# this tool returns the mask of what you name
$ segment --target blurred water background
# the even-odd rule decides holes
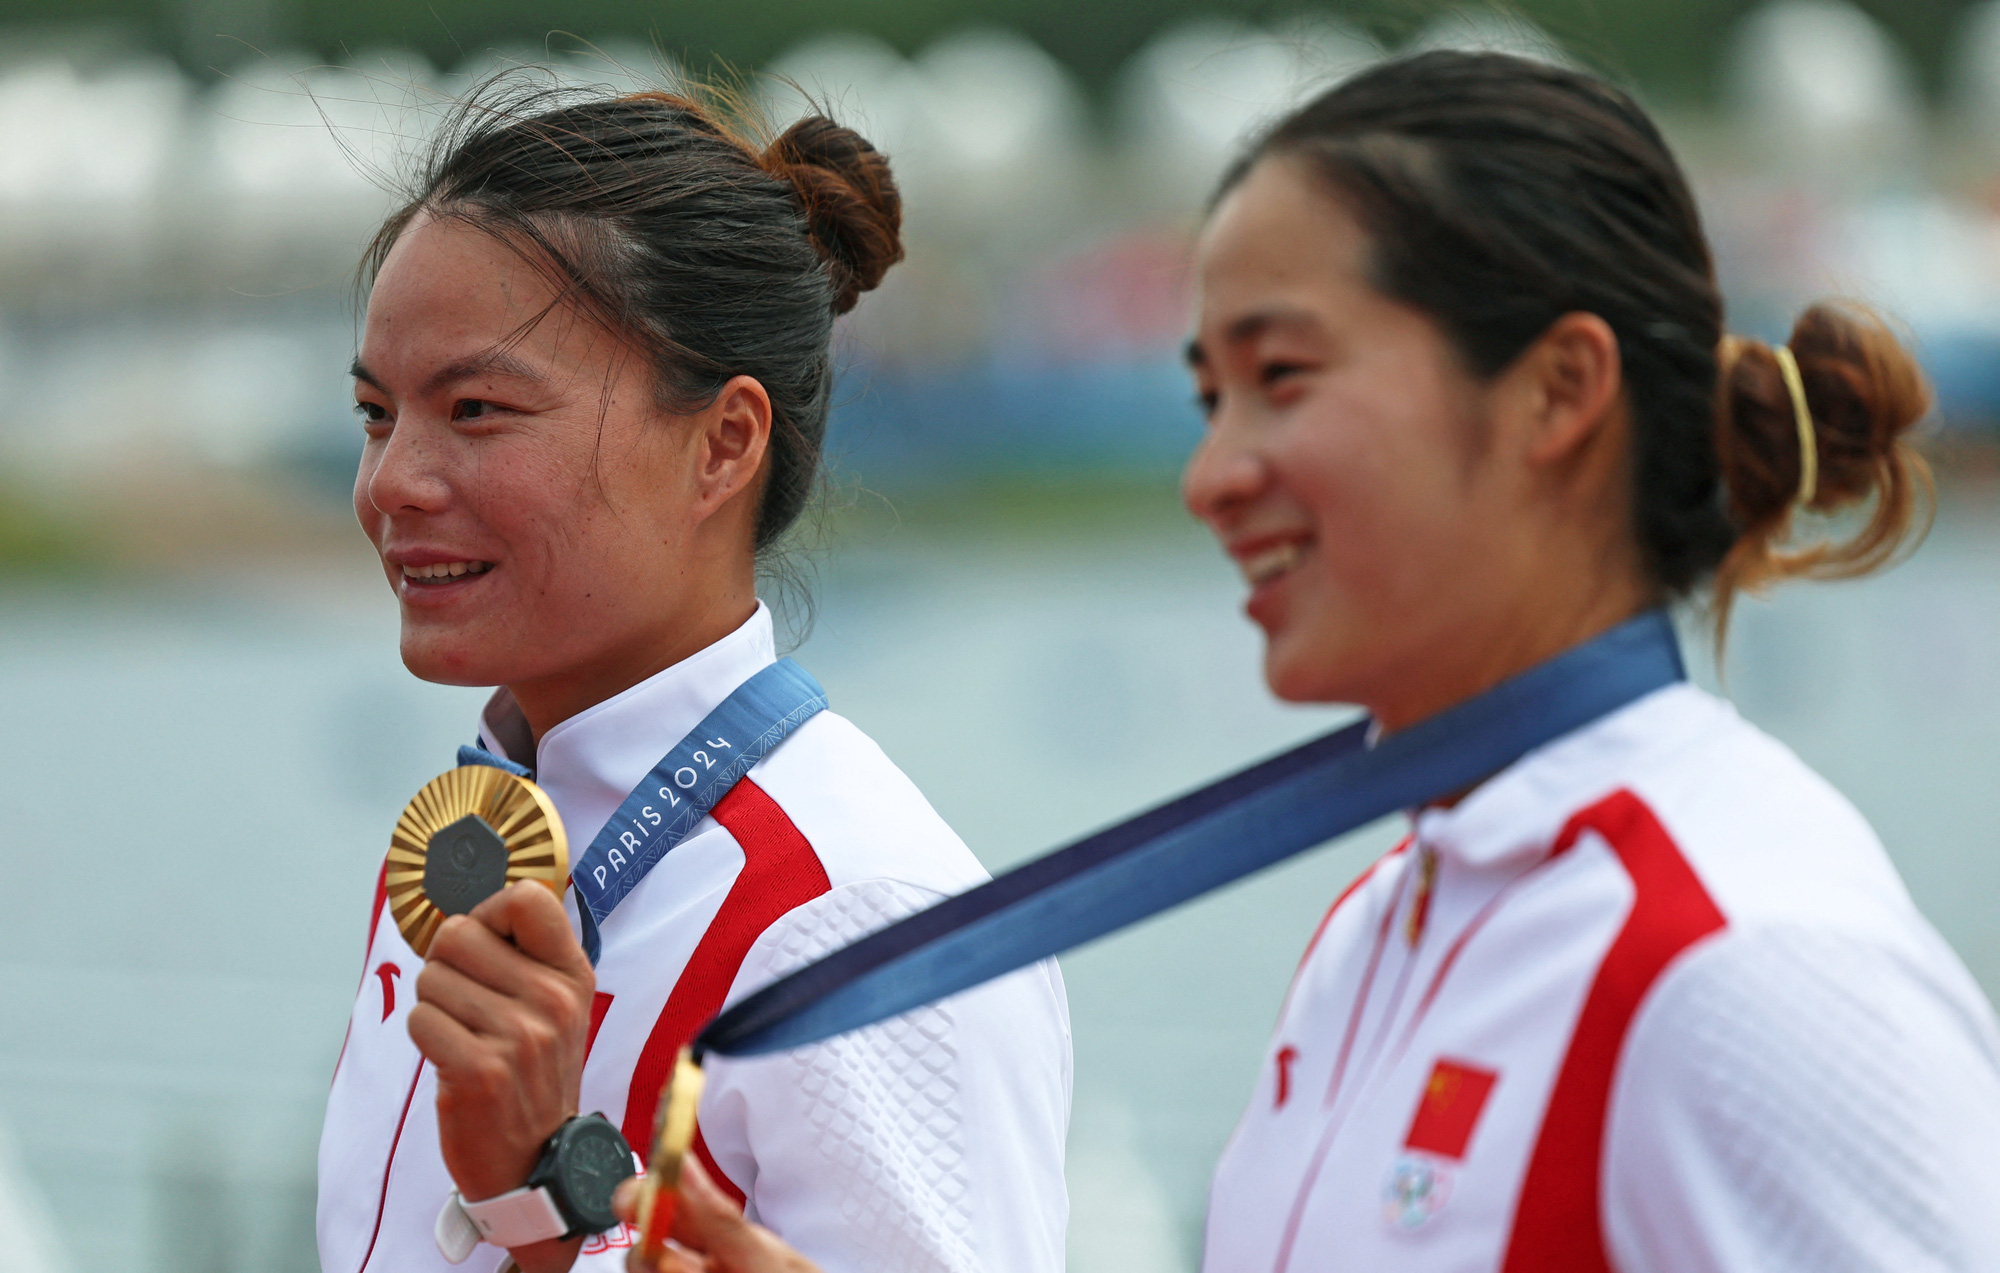
[[[1930,439],[1944,477],[1941,521],[1923,550],[1884,579],[1789,592],[1741,613],[1726,682],[1739,707],[1817,764],[1876,821],[1917,897],[1989,989],[2000,993],[2000,784],[2000,447],[2000,3],[1666,0],[1475,10],[1384,1],[1331,7],[985,3],[637,7],[593,0],[557,16],[466,0],[407,19],[396,6],[204,0],[175,5],[2,2],[0,28],[0,866],[0,1207],[0,1233],[33,1231],[5,1268],[223,1273],[312,1269],[313,1154],[325,1088],[357,976],[371,881],[396,810],[468,735],[480,694],[415,683],[396,661],[394,606],[344,505],[359,437],[344,371],[355,341],[350,273],[396,173],[453,95],[503,65],[546,62],[564,82],[631,84],[726,54],[784,118],[808,91],[866,129],[891,155],[908,196],[910,259],[843,326],[834,505],[801,560],[817,602],[799,655],[995,869],[1329,725],[1340,713],[1278,706],[1262,689],[1233,571],[1176,508],[1173,475],[1199,429],[1175,350],[1184,330],[1186,244],[1204,193],[1244,133],[1312,88],[1412,46],[1498,46],[1605,68],[1636,85],[1665,122],[1698,184],[1739,329],[1779,337],[1802,300],[1829,291],[1875,300],[1909,327],[1941,391]],[[1326,903],[1398,830],[1387,825],[1066,959],[1077,1040],[1071,1264],[1082,1273],[1192,1269],[1209,1167],[1248,1089],[1290,968]]]

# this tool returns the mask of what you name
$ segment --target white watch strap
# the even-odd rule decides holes
[[[465,1262],[479,1243],[479,1229],[463,1211],[457,1192],[452,1192],[437,1216],[434,1228],[434,1238],[439,1251],[449,1263],[455,1265]]]
[[[434,1235],[441,1254],[454,1265],[465,1260],[480,1241],[510,1249],[562,1236],[569,1229],[546,1187],[524,1187],[478,1202],[465,1202],[455,1190],[448,1198],[437,1219]]]

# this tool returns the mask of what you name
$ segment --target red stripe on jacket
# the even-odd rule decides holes
[[[641,1052],[631,1081],[622,1130],[629,1143],[648,1154],[657,1099],[678,1051],[719,1011],[753,943],[776,919],[830,890],[830,880],[811,845],[771,797],[745,777],[712,809],[712,816],[737,840],[746,860],[722,905],[683,970]],[[742,1203],[745,1194],[718,1169],[699,1133],[694,1148],[716,1183]]]
[[[1555,844],[1556,855],[1568,850],[1585,830],[1599,834],[1616,854],[1634,885],[1633,907],[1598,968],[1575,1027],[1529,1162],[1502,1270],[1506,1273],[1530,1273],[1558,1269],[1568,1273],[1611,1273],[1601,1214],[1601,1179],[1605,1129],[1612,1086],[1626,1034],[1646,995],[1667,967],[1689,947],[1726,927],[1726,920],[1664,826],[1638,796],[1624,789],[1572,817]]]
[[[367,941],[368,945],[364,953],[364,964],[363,977],[364,983],[366,976],[366,961],[367,951],[372,950],[372,944],[386,901],[386,871],[387,857],[379,870],[368,929]]]

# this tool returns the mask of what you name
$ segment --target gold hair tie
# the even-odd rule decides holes
[[[1800,452],[1800,480],[1795,502],[1798,507],[1810,507],[1816,495],[1818,467],[1816,433],[1801,374],[1796,358],[1788,345],[1773,346],[1773,352],[1788,390],[1795,414]]]

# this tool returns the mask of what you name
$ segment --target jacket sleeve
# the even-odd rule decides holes
[[[1863,1270],[1927,1273],[2000,1268],[2000,1041],[1978,988],[1951,957],[1914,959],[1855,936],[1782,929],[1730,935],[1691,956],[1664,981],[1635,1023],[1616,1083],[1607,1134],[1603,1188],[1605,1236],[1620,1273]]]
[[[1070,1100],[1070,1036],[1061,980],[1052,960],[890,1021],[806,1048],[765,1057],[711,1060],[700,1116],[703,1138],[716,1165],[746,1197],[746,1211],[831,1273],[1057,1273],[1063,1265],[1067,1202],[1062,1163]],[[758,939],[737,977],[730,1001],[841,945],[938,899],[929,891],[879,878],[841,886],[784,916]]]

